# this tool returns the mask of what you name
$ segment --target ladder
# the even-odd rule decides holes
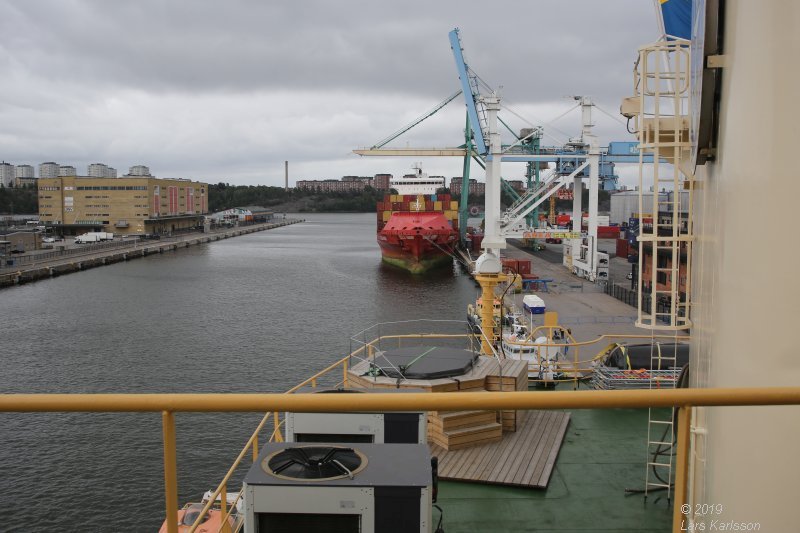
[[[690,286],[692,227],[692,202],[695,176],[688,170],[690,158],[689,120],[687,115],[689,106],[689,46],[687,41],[663,41],[641,50],[635,76],[639,111],[635,118],[635,126],[639,142],[640,159],[639,184],[639,270],[637,326],[653,330],[684,330],[690,328]],[[646,183],[643,160],[645,155],[652,155],[652,180]],[[683,258],[685,267],[681,268]]]
[[[649,389],[675,388],[678,378],[677,343],[673,343],[671,350],[655,342],[655,332],[673,332],[675,336],[691,327],[690,310],[690,285],[694,175],[689,169],[691,147],[689,135],[690,83],[689,42],[684,40],[659,41],[641,49],[634,71],[634,103],[639,109],[633,113],[634,126],[639,142],[639,265],[636,326],[651,330],[651,370]],[[667,500],[671,500],[673,477],[673,445],[675,433],[673,412],[650,408],[648,415],[645,498],[654,490],[666,490]],[[652,179],[645,180],[644,156],[652,156]]]
[[[674,459],[673,445],[675,440],[675,410],[656,409],[650,408],[648,415],[647,455],[645,485],[645,500],[652,490],[666,490],[668,500],[671,500],[672,486],[672,475]],[[651,338],[650,370],[649,389],[672,389],[676,387],[680,371],[677,360],[677,343],[673,343],[671,347],[667,345],[662,345]]]

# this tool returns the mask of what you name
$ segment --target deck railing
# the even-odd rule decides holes
[[[232,502],[227,502],[227,487],[234,473],[250,453],[255,463],[259,452],[259,437],[271,420],[273,428],[268,441],[281,442],[281,412],[431,411],[480,410],[575,409],[667,407],[678,408],[677,441],[677,467],[673,524],[674,531],[678,531],[681,523],[680,507],[685,501],[691,407],[717,406],[800,405],[800,387],[757,389],[710,389],[563,391],[547,395],[536,392],[428,393],[389,394],[351,395],[296,394],[304,387],[316,388],[323,379],[335,386],[347,386],[350,363],[353,357],[367,358],[373,355],[375,344],[370,341],[282,394],[24,394],[0,395],[0,412],[162,412],[165,489],[165,508],[169,533],[178,533],[178,505],[175,418],[176,412],[262,412],[266,413],[188,532],[194,533],[219,495],[222,516],[230,516],[242,494],[241,490]],[[650,336],[626,335],[603,335],[592,341],[570,344],[576,348],[614,339],[651,339]],[[426,339],[436,338],[436,334],[419,335],[385,335],[381,340]],[[223,519],[224,528],[219,531],[226,531],[228,519]],[[441,335],[447,339],[457,335]]]
[[[178,513],[175,434],[175,412],[318,412],[471,410],[586,409],[665,407],[678,407],[677,459],[673,521],[673,531],[680,531],[682,505],[686,500],[689,437],[692,407],[709,406],[739,406],[800,405],[800,387],[777,387],[773,388],[734,388],[606,391],[570,391],[547,394],[527,391],[471,393],[467,392],[388,394],[361,395],[356,399],[349,395],[287,394],[24,394],[0,395],[0,412],[162,412],[165,480],[165,506],[169,533],[178,532]],[[251,438],[248,446],[254,446],[256,439]],[[220,500],[224,510],[226,501],[224,497]]]
[[[527,409],[594,409],[660,407],[678,407],[677,458],[673,520],[673,531],[680,531],[681,518],[680,509],[686,498],[686,478],[688,463],[689,431],[693,407],[720,406],[800,405],[800,387],[777,387],[773,388],[735,388],[607,391],[570,391],[553,394],[534,392],[457,392],[359,395],[355,400],[352,395],[284,394],[18,394],[0,395],[0,412],[162,412],[164,443],[165,504],[168,531],[178,533],[178,495],[175,446],[175,412],[315,412],[322,413],[372,411],[399,411],[420,410],[433,411]],[[248,445],[254,445],[257,439],[251,439]],[[224,484],[216,493],[224,493]],[[225,497],[220,500],[224,509]]]

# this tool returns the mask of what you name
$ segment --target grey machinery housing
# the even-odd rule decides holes
[[[265,446],[257,462],[251,467],[244,480],[245,533],[276,533],[310,531],[326,531],[340,533],[427,533],[431,531],[433,487],[433,470],[427,444],[328,444],[270,443]]]
[[[323,442],[352,443],[390,443],[427,444],[427,419],[425,411],[381,413],[372,412],[350,413],[299,413],[287,412],[285,419],[285,441],[290,442],[304,443]],[[359,394],[373,392],[400,394],[411,392],[424,392],[417,389],[381,389],[374,391],[367,389],[314,389],[309,387],[298,390],[299,393],[338,394]]]

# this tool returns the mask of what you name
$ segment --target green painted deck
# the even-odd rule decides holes
[[[484,532],[668,532],[671,527],[671,509],[667,504],[664,492],[652,493],[645,504],[641,494],[625,496],[625,488],[641,489],[644,485],[647,420],[647,410],[617,409],[613,410],[572,410],[570,422],[547,489],[531,489],[495,486],[473,483],[440,481],[439,505],[444,511],[443,529],[448,533]],[[438,520],[438,511],[434,510],[434,526]]]

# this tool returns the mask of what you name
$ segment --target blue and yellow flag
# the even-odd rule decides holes
[[[660,4],[660,13],[663,29],[666,36],[689,40],[691,39],[692,6],[692,0],[659,0]]]

